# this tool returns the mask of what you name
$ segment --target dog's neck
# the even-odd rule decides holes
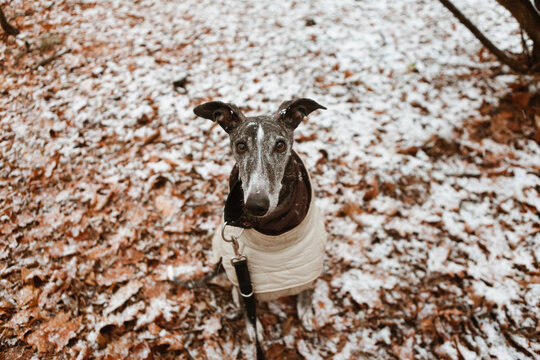
[[[235,165],[230,177],[230,185],[231,193],[227,201],[226,212],[232,208],[236,210],[237,219],[264,234],[271,235],[278,235],[288,231],[300,224],[308,212],[311,200],[311,186],[307,172],[302,162],[296,153],[292,152],[287,164],[284,176],[282,180],[282,186],[277,207],[271,214],[261,217],[257,217],[251,216],[243,211],[242,192],[234,191],[240,181],[238,175],[238,167]]]

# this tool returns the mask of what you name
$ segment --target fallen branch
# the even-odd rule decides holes
[[[510,56],[505,52],[501,50],[490,41],[460,10],[456,8],[450,0],[439,0],[464,26],[468,28],[479,41],[489,50],[503,63],[507,65],[513,70],[520,73],[524,73],[528,71],[528,68],[523,64]]]
[[[6,34],[15,36],[19,34],[19,30],[16,28],[9,24],[1,7],[0,8],[0,25]]]
[[[70,50],[72,49],[65,49],[55,53],[49,57],[46,58],[37,63],[34,67],[34,70],[38,69],[40,66],[44,66],[55,60],[60,57],[72,51]]]

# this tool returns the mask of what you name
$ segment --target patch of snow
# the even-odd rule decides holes
[[[154,321],[158,316],[163,316],[166,321],[170,321],[174,313],[179,313],[179,305],[169,299],[164,295],[162,295],[158,297],[151,298],[149,306],[147,308],[145,313],[138,317],[137,322],[135,328],[139,328]]]
[[[342,294],[349,293],[358,304],[366,304],[371,306],[380,301],[379,298],[379,289],[391,289],[398,281],[397,279],[391,276],[377,276],[373,274],[370,274],[358,269],[353,269],[332,280],[331,285],[336,288],[339,288],[339,293]]]
[[[121,306],[134,295],[138,292],[143,285],[142,281],[136,280],[132,280],[125,285],[120,288],[114,293],[109,301],[107,308],[104,310],[104,314],[108,314],[112,312]]]

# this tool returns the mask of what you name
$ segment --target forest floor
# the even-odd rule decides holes
[[[191,290],[172,285],[167,274],[193,280],[210,271],[210,239],[220,221],[233,161],[225,133],[209,121],[195,117],[191,109],[204,101],[215,100],[237,103],[247,115],[272,112],[291,97],[311,97],[329,109],[315,113],[297,128],[295,147],[312,174],[318,204],[324,211],[329,237],[323,272],[314,287],[315,331],[305,331],[296,316],[295,296],[259,305],[259,312],[265,335],[264,346],[270,359],[540,359],[540,77],[515,75],[498,63],[437,1],[319,0],[307,2],[277,1],[143,0],[137,1],[13,0],[2,6],[10,22],[20,30],[20,35],[0,38],[0,359],[250,359],[254,350],[233,300],[231,284],[221,275],[207,287]],[[454,1],[502,48],[521,52],[519,28],[494,2]]]

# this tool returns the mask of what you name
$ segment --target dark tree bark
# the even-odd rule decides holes
[[[453,4],[450,0],[439,0],[461,23],[469,29],[478,40],[502,62],[507,65],[513,70],[517,72],[525,72],[528,70],[526,66],[515,58],[497,47],[457,8]],[[523,1],[521,0],[498,0],[499,2],[504,1],[512,2],[515,1]]]
[[[518,22],[524,30],[533,41],[533,60],[536,62],[540,61],[540,15],[536,10],[532,3],[528,0],[496,0],[499,4],[507,9]]]
[[[19,34],[19,30],[8,23],[8,22],[1,7],[0,8],[0,25],[6,34],[15,36],[15,35]]]
[[[528,0],[497,0],[497,2],[508,10],[512,14],[534,42],[540,44],[540,16],[534,7],[532,3]]]

